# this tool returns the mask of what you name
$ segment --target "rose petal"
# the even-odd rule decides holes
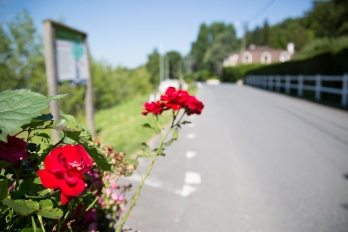
[[[61,205],[64,205],[74,197],[68,196],[66,196],[62,191],[60,195],[61,197]]]
[[[81,155],[82,159],[82,160],[87,166],[91,166],[93,162],[93,160],[90,156],[86,151],[82,145],[79,144],[75,145],[77,151],[78,150]]]
[[[64,154],[66,158],[67,163],[74,163],[76,161],[78,163],[80,163],[82,158],[80,153],[76,148],[77,146],[72,145],[68,144],[63,147],[64,151]]]
[[[66,172],[66,169],[63,163],[62,162],[61,157],[63,153],[63,148],[60,146],[51,151],[49,155],[45,158],[44,162],[45,168],[54,173],[57,172]]]
[[[38,170],[38,175],[40,178],[41,182],[44,187],[54,189],[59,188],[59,181],[54,174],[47,170],[48,169]]]
[[[75,184],[70,184],[64,179],[63,179],[59,181],[59,186],[61,190],[65,195],[72,196],[76,196],[82,193],[85,188],[85,184],[83,180],[76,177],[72,177],[77,179]]]

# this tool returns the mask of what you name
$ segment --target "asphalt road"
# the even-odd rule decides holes
[[[148,179],[136,206],[126,224],[143,232],[303,232],[348,232],[348,113],[343,111],[287,96],[250,87],[224,84],[216,86],[203,85],[197,97],[204,102],[205,108],[202,115],[188,118],[194,123],[180,131],[180,140],[174,143],[166,153],[166,157],[160,157]],[[137,185],[137,175],[128,180]],[[139,170],[143,171],[147,163],[143,162]]]

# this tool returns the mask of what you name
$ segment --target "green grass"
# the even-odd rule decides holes
[[[156,135],[154,131],[148,128],[141,127],[143,124],[148,123],[153,126],[157,123],[155,117],[151,115],[144,116],[141,114],[143,106],[148,97],[147,95],[142,97],[139,97],[106,110],[100,110],[95,115],[95,120],[97,133],[97,137],[100,139],[102,144],[114,146],[116,152],[122,151],[129,155],[132,154],[138,150],[141,143],[146,142]],[[162,127],[169,123],[171,118],[169,112],[164,112],[160,117],[160,123]]]

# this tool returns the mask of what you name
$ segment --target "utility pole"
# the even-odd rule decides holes
[[[243,21],[244,22],[241,22],[243,30],[242,46],[242,50],[243,52],[246,48],[246,40],[247,26],[247,22]]]
[[[159,84],[162,82],[163,78],[163,72],[164,74],[163,65],[163,57],[159,52]]]
[[[165,79],[169,79],[169,56],[168,53],[165,57]]]

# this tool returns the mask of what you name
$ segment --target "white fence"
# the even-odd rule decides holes
[[[320,75],[312,76],[302,76],[304,75],[292,76],[289,75],[285,76],[245,76],[244,83],[248,85],[264,88],[266,89],[280,91],[280,88],[284,88],[286,93],[289,94],[291,89],[297,89],[298,96],[303,96],[303,91],[306,90],[315,92],[315,97],[317,101],[321,100],[321,92],[341,95],[341,103],[343,106],[347,106],[348,82],[348,74],[344,74],[343,76],[324,76]],[[342,82],[342,88],[340,89],[338,88],[326,87],[322,85],[322,81],[333,82]],[[304,85],[304,81],[310,81],[316,83],[313,85]]]

